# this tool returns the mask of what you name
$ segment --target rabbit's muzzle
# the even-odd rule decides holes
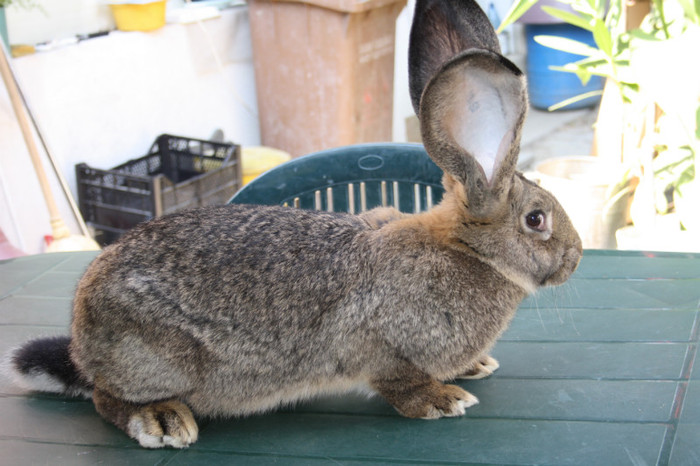
[[[541,286],[555,286],[564,283],[573,273],[576,269],[582,257],[582,245],[580,239],[576,243],[576,244],[566,249],[559,262],[560,266],[550,275],[542,281]]]

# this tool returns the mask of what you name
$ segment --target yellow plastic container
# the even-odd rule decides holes
[[[147,3],[114,3],[109,5],[114,16],[117,28],[122,31],[151,31],[160,28],[165,25],[166,0],[160,0]]]
[[[268,147],[259,146],[257,147],[244,147],[242,150],[242,179],[243,185],[245,185],[261,174],[291,159],[291,155],[284,151]]]

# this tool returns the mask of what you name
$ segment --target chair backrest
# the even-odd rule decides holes
[[[228,203],[249,204],[285,205],[308,209],[356,213],[380,206],[393,206],[403,212],[414,213],[428,209],[440,201],[444,192],[441,181],[442,172],[428,156],[421,144],[378,143],[353,145],[322,151],[297,158],[273,168],[252,181],[232,197]]]

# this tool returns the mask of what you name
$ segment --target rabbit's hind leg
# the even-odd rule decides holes
[[[124,431],[131,437],[137,440],[143,448],[160,448],[166,446],[177,448],[185,448],[196,441],[198,436],[198,428],[191,411],[184,403],[176,400],[169,400],[143,404],[133,403],[116,398],[104,391],[96,388],[93,393],[93,401],[98,412],[101,416]]]
[[[444,384],[417,370],[412,374],[402,374],[402,376],[376,380],[372,384],[373,388],[382,396],[402,415],[413,418],[434,419],[442,417],[451,417],[464,415],[466,409],[478,403],[478,399],[474,395],[455,385]]]

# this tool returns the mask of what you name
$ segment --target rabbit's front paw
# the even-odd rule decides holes
[[[196,441],[198,436],[198,427],[189,408],[179,401],[167,401],[145,405],[133,413],[128,421],[127,433],[139,442],[141,446],[148,448],[160,448],[166,446],[177,448],[185,448]]]
[[[488,355],[483,357],[478,360],[466,371],[456,377],[459,379],[480,379],[485,378],[493,374],[500,366],[496,359]]]

